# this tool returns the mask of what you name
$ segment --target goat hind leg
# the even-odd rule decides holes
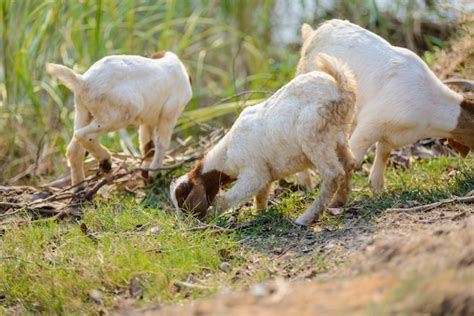
[[[339,142],[336,149],[338,158],[344,169],[345,174],[338,186],[338,188],[329,206],[330,207],[340,207],[346,203],[348,198],[351,191],[352,177],[353,170],[355,167],[355,160],[354,156],[347,143]]]
[[[100,123],[93,119],[88,125],[75,131],[74,138],[95,158],[99,161],[99,167],[101,171],[106,172],[110,172],[111,168],[111,157],[109,152],[96,141],[99,136],[104,133],[112,130],[116,130],[113,125]]]
[[[337,190],[339,181],[343,178],[345,173],[342,165],[339,161],[336,149],[336,141],[333,146],[331,143],[326,143],[327,146],[306,146],[305,150],[306,154],[316,168],[317,167],[322,179],[320,193],[316,200],[310,206],[305,213],[298,217],[296,223],[300,225],[309,225],[314,222],[318,221],[333,198]]]
[[[140,149],[143,161],[141,167],[146,169],[150,167],[151,160],[154,155],[155,148],[154,143],[152,139],[153,135],[153,130],[150,126],[146,125],[140,125],[139,130],[139,137]],[[142,174],[143,178],[148,179],[148,171],[143,171]]]

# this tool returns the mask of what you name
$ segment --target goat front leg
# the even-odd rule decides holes
[[[217,197],[213,206],[213,212],[217,215],[229,210],[229,209],[249,200],[263,190],[269,187],[270,179],[265,173],[261,173],[255,170],[247,170],[239,175],[237,180],[233,187],[227,191],[221,196]]]
[[[311,173],[309,169],[296,173],[296,184],[308,190],[312,190],[314,187],[314,185],[311,178]]]
[[[107,173],[110,172],[112,166],[110,153],[106,149],[96,142],[97,138],[102,134],[111,130],[115,130],[116,128],[110,124],[104,124],[93,120],[88,125],[75,131],[74,137],[85,149],[91,153],[91,155],[99,161],[99,166],[100,170]]]
[[[68,146],[66,154],[71,173],[71,184],[75,186],[85,180],[84,163],[85,150],[77,141],[73,136]],[[89,113],[76,105],[75,115],[74,122],[74,130],[77,130],[87,125],[91,121],[91,117]],[[76,190],[80,190],[82,188],[77,186]]]
[[[267,208],[268,202],[268,198],[269,194],[272,189],[272,185],[270,182],[269,184],[259,191],[258,192],[255,196],[255,203],[257,210],[259,210]]]
[[[373,193],[378,193],[382,191],[384,187],[384,172],[389,159],[392,148],[388,143],[378,141],[376,146],[376,150],[375,159],[370,172],[369,178],[369,182]]]

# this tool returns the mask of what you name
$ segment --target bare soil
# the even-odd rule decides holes
[[[123,310],[124,314],[141,315],[333,315],[386,314],[396,313],[444,315],[474,315],[474,206],[467,204],[447,206],[426,212],[385,212],[370,223],[357,220],[336,231],[312,232],[300,231],[287,243],[291,248],[282,255],[269,252],[269,256],[276,262],[279,277],[269,282],[252,285],[248,289],[235,293],[220,294],[213,298],[188,303],[183,306],[163,306],[131,312]],[[287,262],[294,262],[286,267],[294,270],[298,266],[295,262],[305,256],[312,256],[315,252],[324,253],[327,259],[334,264],[327,273],[316,274],[308,264],[295,275],[288,275],[286,269],[279,269]],[[310,251],[306,251],[309,244],[318,245]],[[253,247],[252,242],[246,246]]]

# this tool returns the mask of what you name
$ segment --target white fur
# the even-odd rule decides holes
[[[201,174],[205,174],[217,170],[236,180],[234,186],[216,200],[215,206],[220,213],[241,203],[256,195],[258,208],[266,206],[270,185],[273,180],[280,179],[310,167],[318,168],[322,176],[323,182],[320,196],[296,222],[300,224],[308,224],[318,219],[335,193],[337,184],[346,173],[350,173],[345,164],[340,162],[336,148],[341,147],[348,166],[352,166],[353,157],[347,145],[347,137],[340,139],[339,132],[349,126],[353,117],[355,100],[355,83],[349,70],[334,58],[321,54],[318,58],[326,72],[311,72],[297,77],[279,90],[265,102],[245,109],[222,140],[204,157]],[[186,175],[177,181],[181,182],[189,180]],[[171,196],[175,195],[175,186],[171,186]],[[340,115],[335,115],[336,111],[340,111]],[[203,178],[195,183],[201,183]]]
[[[375,192],[382,190],[384,185],[383,175],[391,150],[428,137],[449,137],[456,126],[461,109],[459,104],[464,99],[461,95],[453,91],[441,82],[418,56],[409,50],[391,45],[381,37],[347,21],[329,20],[313,31],[306,23],[302,28],[303,45],[297,71],[298,75],[318,69],[312,61],[317,54],[324,53],[332,55],[344,61],[351,67],[358,84],[357,104],[358,112],[350,142],[357,164],[361,164],[365,153],[372,144],[377,143],[376,157],[370,175],[370,183]]]
[[[74,136],[68,147],[67,154],[68,160],[71,170],[72,184],[74,185],[84,180],[83,159],[86,150],[100,161],[110,162],[110,153],[96,141],[101,134],[117,130],[131,124],[140,126],[139,133],[140,146],[143,154],[147,143],[152,140],[155,152],[152,162],[145,161],[144,166],[154,169],[160,167],[171,138],[172,132],[178,117],[192,96],[192,92],[189,77],[184,66],[175,54],[167,51],[162,58],[154,59],[137,56],[122,55],[105,57],[90,67],[88,71],[81,75],[62,65],[48,64],[47,71],[60,80],[74,92],[75,108]]]
[[[170,185],[170,192],[173,193],[175,192],[177,186],[183,182],[185,182],[189,181],[189,179],[187,175],[184,175],[177,179],[178,180],[173,179]],[[184,218],[184,215],[180,208],[179,208],[177,199],[175,194],[170,194],[171,200],[172,203],[175,208],[176,213],[179,219],[180,217],[180,219]]]

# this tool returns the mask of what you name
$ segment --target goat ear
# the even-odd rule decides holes
[[[448,138],[448,143],[450,146],[452,148],[462,156],[463,158],[467,156],[470,151],[470,147],[464,145],[458,142],[451,138]]]
[[[305,23],[304,23],[301,28],[301,33],[303,41],[304,42],[310,35],[313,31],[312,27],[309,24]]]
[[[206,216],[209,205],[205,189],[203,184],[197,184],[193,186],[191,191],[184,202],[183,207],[187,211],[192,213],[200,219],[204,218]]]

